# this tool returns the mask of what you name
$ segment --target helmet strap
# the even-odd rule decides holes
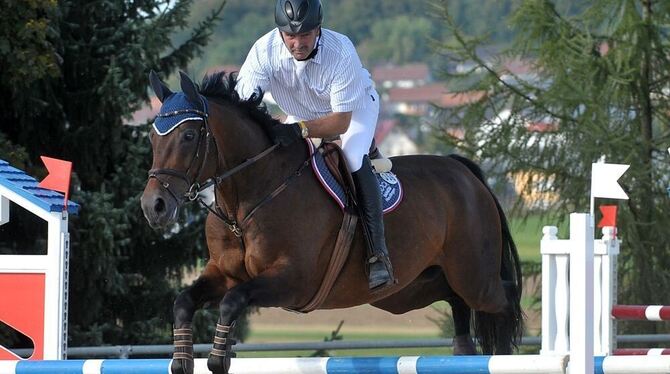
[[[300,60],[296,60],[299,61],[307,61],[315,57],[318,52],[319,44],[321,37],[321,29],[319,25],[319,33],[315,42],[315,44],[314,48],[310,54],[304,59]]]

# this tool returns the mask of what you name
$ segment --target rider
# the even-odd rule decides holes
[[[344,154],[355,183],[363,221],[369,233],[371,249],[369,284],[370,289],[391,284],[394,280],[384,236],[384,227],[382,217],[382,202],[376,178],[373,173],[368,153],[373,138],[379,111],[379,98],[368,72],[363,66],[351,41],[344,35],[321,27],[323,15],[320,0],[276,0],[275,21],[277,27],[260,38],[252,47],[238,75],[237,90],[242,97],[247,98],[259,89],[270,93],[279,106],[288,116],[286,123],[273,127],[274,140],[284,146],[302,138],[312,137],[325,138],[341,137]]]

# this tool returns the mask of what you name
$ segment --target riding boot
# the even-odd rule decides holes
[[[368,155],[370,160],[379,159],[383,158],[382,154],[381,153],[378,148],[374,139],[372,139],[371,145],[369,149]]]
[[[369,158],[366,154],[363,160],[363,163],[360,169],[352,174],[355,185],[358,198],[359,211],[361,215],[361,220],[368,234],[367,237],[371,256],[369,260],[370,264],[369,279],[369,288],[374,289],[381,286],[389,285],[394,282],[393,272],[389,257],[384,235],[384,226],[382,214],[382,200],[377,180],[372,170]]]

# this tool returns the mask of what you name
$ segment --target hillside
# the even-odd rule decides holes
[[[362,59],[367,67],[383,63],[403,64],[411,62],[425,62],[437,69],[443,61],[435,56],[430,45],[430,39],[446,41],[446,31],[443,23],[432,4],[447,3],[451,14],[460,26],[469,33],[475,35],[487,34],[491,44],[505,44],[511,41],[514,32],[506,24],[506,18],[516,7],[520,0],[420,1],[355,0],[322,0],[324,11],[324,26],[345,34],[357,45]],[[228,0],[224,8],[223,17],[202,57],[193,61],[189,67],[189,71],[200,77],[208,68],[219,65],[240,65],[254,41],[274,26],[273,3],[267,0]],[[213,9],[221,4],[220,0],[195,1],[189,23],[194,24],[200,21]],[[556,8],[561,12],[569,14],[583,6],[586,0],[558,0]],[[176,44],[186,36],[178,34],[174,39]]]

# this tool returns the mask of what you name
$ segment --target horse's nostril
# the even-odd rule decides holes
[[[165,211],[166,207],[165,201],[161,197],[157,197],[154,204],[154,211],[157,213],[162,213]]]

